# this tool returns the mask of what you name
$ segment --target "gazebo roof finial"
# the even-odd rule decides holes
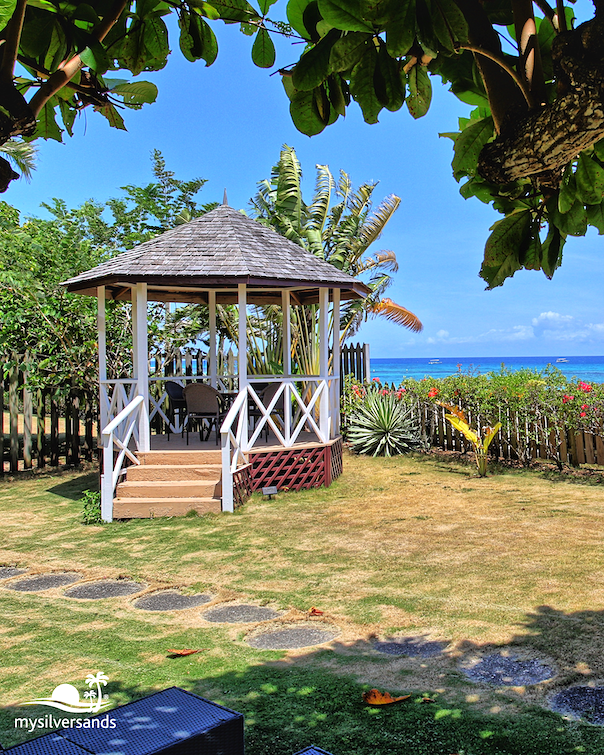
[[[228,206],[227,191],[225,187],[223,197],[223,205]]]

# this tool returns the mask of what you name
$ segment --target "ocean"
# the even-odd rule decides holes
[[[583,356],[563,357],[498,357],[422,358],[371,358],[371,378],[378,377],[384,383],[393,383],[397,385],[407,378],[421,379],[427,376],[442,378],[456,373],[461,365],[461,372],[486,373],[500,370],[503,364],[506,369],[515,370],[527,368],[540,371],[550,364],[561,370],[568,378],[575,378],[589,382],[604,383],[604,356]]]

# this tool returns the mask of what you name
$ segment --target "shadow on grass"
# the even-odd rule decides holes
[[[78,476],[60,483],[52,487],[48,488],[48,492],[70,500],[79,501],[82,497],[85,490],[99,490],[99,476],[98,472],[91,472],[86,474]]]
[[[377,657],[368,641],[360,640],[352,643],[332,643],[331,648],[311,649],[297,657],[283,660],[250,661],[244,670],[202,675],[194,669],[195,663],[206,660],[200,655],[192,665],[191,657],[157,660],[157,681],[130,685],[111,679],[105,690],[113,704],[122,705],[174,684],[245,714],[246,755],[291,755],[313,743],[334,755],[529,755],[564,755],[579,751],[593,755],[604,752],[604,731],[599,727],[568,721],[540,706],[525,704],[520,713],[490,712],[463,702],[451,703],[452,693],[422,690],[413,694],[409,699],[393,705],[372,707],[363,702],[361,693],[371,687],[344,673],[347,658],[383,666],[392,662],[391,658]],[[518,643],[538,654],[548,641],[573,643],[572,660],[591,657],[592,649],[586,636],[583,641],[569,627],[604,623],[603,612],[586,612],[570,616],[549,607],[541,607],[525,621],[532,634],[518,636]],[[26,716],[33,719],[50,711],[42,707],[11,707],[1,711],[5,747],[46,732],[14,729],[14,719]],[[462,679],[457,679],[463,693],[485,690]],[[413,688],[413,676],[400,676],[400,691]],[[502,650],[494,646],[486,648],[468,644],[463,650],[478,652]],[[553,655],[556,662],[562,662],[557,651]],[[429,694],[430,701],[424,700],[421,692]]]

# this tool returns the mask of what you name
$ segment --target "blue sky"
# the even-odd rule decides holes
[[[201,201],[220,201],[226,187],[230,206],[246,209],[258,181],[269,176],[283,143],[295,147],[304,169],[306,196],[312,195],[316,164],[328,164],[334,174],[345,169],[355,185],[371,180],[380,182],[373,196],[399,195],[402,203],[374,248],[395,250],[400,266],[388,295],[417,314],[425,325],[420,335],[375,318],[364,325],[357,338],[369,342],[374,357],[572,356],[604,354],[603,241],[592,228],[586,238],[568,240],[562,265],[551,282],[540,272],[522,271],[495,291],[486,291],[478,274],[489,227],[501,216],[475,199],[463,201],[451,173],[452,142],[438,137],[438,132],[455,131],[458,117],[467,114],[468,107],[458,101],[433,78],[434,100],[428,116],[415,122],[404,109],[396,113],[382,112],[379,125],[365,125],[356,106],[321,134],[310,139],[296,131],[289,118],[288,103],[278,75],[254,67],[250,58],[251,39],[242,35],[235,26],[215,25],[221,51],[213,67],[187,63],[180,54],[176,34],[170,34],[173,53],[165,70],[140,76],[159,85],[159,101],[138,111],[125,112],[127,132],[113,130],[99,114],[83,111],[73,138],[65,137],[65,144],[39,142],[38,168],[31,183],[15,182],[3,198],[26,214],[45,216],[40,203],[58,196],[74,207],[91,198],[101,201],[120,194],[120,186],[150,182],[150,154],[154,147],[162,151],[168,166],[182,180],[200,176],[209,180],[200,195]],[[279,44],[277,66],[293,62],[300,50]]]

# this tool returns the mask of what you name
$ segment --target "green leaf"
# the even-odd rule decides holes
[[[409,112],[415,120],[422,117],[428,112],[430,105],[432,93],[431,83],[426,68],[416,63],[409,72],[408,79],[409,93],[406,100]]]
[[[310,39],[311,36],[305,26],[304,21],[304,12],[311,3],[317,8],[317,0],[289,0],[286,11],[289,23],[298,34],[305,39]]]
[[[562,261],[562,252],[566,237],[560,231],[556,226],[550,224],[547,236],[542,246],[542,268],[546,276],[550,279],[553,277],[555,271],[560,265]]]
[[[481,179],[477,177],[473,177],[460,187],[460,193],[463,198],[467,199],[474,196],[484,203],[489,204],[493,199],[493,189],[492,185],[485,182]],[[443,134],[438,135],[443,137]]]
[[[361,108],[366,123],[377,123],[379,113],[382,107],[376,95],[374,85],[374,74],[377,61],[377,52],[374,46],[369,46],[361,59],[353,69],[350,81],[350,91],[353,98],[357,101]]]
[[[262,68],[269,68],[273,66],[275,62],[276,54],[274,45],[269,33],[264,27],[260,27],[252,46],[252,59],[255,65]]]
[[[335,29],[331,31],[313,47],[304,53],[292,71],[292,80],[295,88],[299,90],[306,91],[312,90],[324,81],[330,73],[330,55],[335,42],[340,38],[341,31]]]
[[[493,135],[494,131],[493,119],[489,117],[471,123],[462,131],[455,141],[454,152],[454,157],[452,162],[453,174],[458,182],[463,175],[475,176],[479,154],[483,147]]]
[[[97,105],[94,110],[104,116],[108,121],[110,126],[117,129],[127,131],[123,120],[117,109],[112,104],[107,104],[101,107]]]
[[[601,203],[604,198],[604,169],[597,163],[584,153],[580,153],[576,175],[577,194],[585,204],[596,205]]]
[[[189,0],[189,4],[192,8],[196,9],[196,12],[200,13],[211,20],[218,20],[220,17],[220,15],[216,8],[210,3],[203,0]]]
[[[216,10],[220,14],[220,18],[226,22],[243,22],[253,20],[260,20],[257,11],[245,0],[212,0],[211,4]]]
[[[416,9],[415,0],[399,0],[396,6],[397,11],[395,16],[385,25],[386,43],[388,51],[393,57],[399,57],[407,54],[413,43],[415,38],[415,19]]]
[[[142,81],[121,83],[111,89],[111,93],[122,96],[125,105],[141,105],[147,103],[152,103],[156,101],[158,92],[157,86],[150,82]]]
[[[360,0],[318,0],[318,4],[319,10],[323,18],[335,28],[346,31],[350,31],[373,32],[371,24],[366,20],[362,16]]]
[[[83,63],[97,74],[104,74],[110,66],[110,61],[106,51],[101,44],[97,41],[92,40],[86,48],[80,53],[80,57]]]
[[[456,4],[451,0],[432,0],[432,20],[434,32],[437,38],[445,49],[452,52],[456,50],[456,46],[460,43],[467,42],[468,34],[468,26],[464,16]]]
[[[587,215],[585,207],[581,200],[578,197],[567,213],[558,215],[556,225],[563,233],[574,236],[584,236],[587,230]]]
[[[531,213],[528,209],[514,213],[495,223],[492,227],[492,232],[488,239],[486,244],[483,264],[479,275],[488,283],[488,290],[501,285],[508,277],[512,277],[517,270],[521,269],[520,255],[525,253],[530,240]]]
[[[267,14],[269,9],[277,0],[259,0],[258,4],[262,14],[264,16]]]
[[[570,210],[576,199],[577,193],[577,189],[576,180],[572,169],[572,165],[569,164],[564,172],[559,191],[558,198],[558,209],[560,213],[566,213]]]
[[[69,136],[73,136],[73,125],[75,121],[75,117],[77,112],[75,108],[69,106],[68,102],[62,99],[59,99],[59,106],[63,123],[69,135]]]
[[[3,30],[12,16],[14,12],[16,5],[16,0],[0,0],[0,30]]]
[[[598,159],[604,161],[604,140],[601,140],[593,145],[594,149],[594,153]]]
[[[526,270],[540,270],[542,266],[542,246],[539,233],[540,231],[540,225],[538,221],[532,220],[530,228],[530,239],[527,246],[519,255],[519,260]]]
[[[391,111],[398,111],[405,101],[405,75],[400,66],[398,61],[390,57],[385,45],[381,44],[379,49],[377,63],[374,73],[374,86],[376,95],[379,102],[387,109]]]
[[[589,205],[586,209],[588,224],[597,228],[599,235],[604,235],[604,207],[603,203],[598,205]]]
[[[311,136],[318,134],[325,128],[325,124],[317,109],[314,91],[305,91],[296,93],[291,100],[290,105],[290,114],[295,127],[302,133]]]
[[[345,116],[346,110],[346,99],[342,87],[342,81],[339,75],[330,75],[327,80],[328,86],[328,94],[331,105],[334,111],[339,115]]]
[[[54,103],[57,104],[54,98],[45,104],[38,116],[36,130],[33,136],[34,139],[40,137],[46,139],[52,139],[62,143],[62,131],[56,122],[55,115]]]
[[[347,71],[353,68],[363,55],[373,35],[362,32],[351,32],[336,40],[331,49],[329,64],[330,72],[336,72]]]

